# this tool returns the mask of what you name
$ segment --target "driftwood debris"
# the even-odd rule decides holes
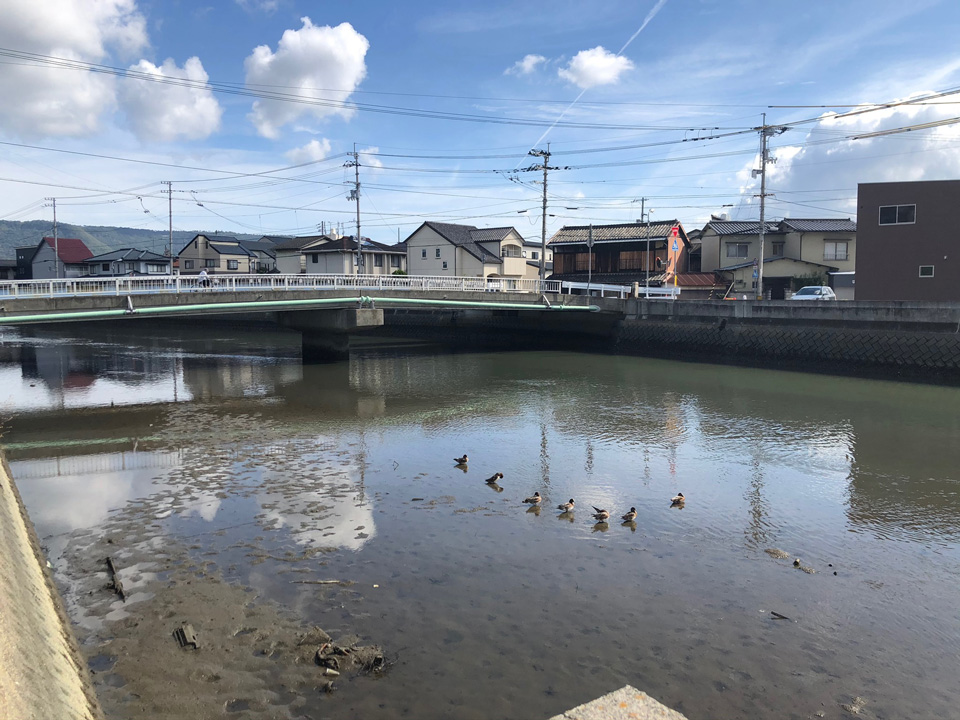
[[[111,585],[116,594],[125,602],[126,598],[126,594],[118,571],[111,557],[107,555],[106,562],[111,578]]]

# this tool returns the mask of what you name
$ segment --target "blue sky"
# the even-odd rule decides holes
[[[387,243],[405,237],[425,219],[489,226],[512,225],[531,240],[540,235],[540,173],[523,171],[538,160],[525,154],[534,147],[552,150],[547,232],[566,224],[625,222],[640,218],[641,197],[656,219],[679,219],[691,230],[721,211],[741,220],[758,218],[756,168],[761,118],[791,128],[770,141],[778,164],[770,166],[768,217],[855,217],[857,182],[960,178],[959,94],[878,109],[876,105],[960,88],[960,3],[950,0],[771,3],[760,0],[676,0],[568,2],[322,3],[293,0],[221,0],[209,3],[121,0],[0,0],[0,142],[0,219],[53,219],[48,197],[56,197],[60,221],[166,229],[168,212],[162,182],[173,181],[174,228],[289,235],[314,233],[321,223],[354,232],[354,207],[346,198],[353,175],[345,153],[360,149],[362,234]],[[929,123],[933,128],[857,140],[862,134]]]

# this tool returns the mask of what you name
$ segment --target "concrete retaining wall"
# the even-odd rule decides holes
[[[0,718],[14,720],[101,720],[102,714],[92,688],[86,665],[79,651],[60,598],[50,576],[34,530],[27,516],[5,461],[0,456]]]
[[[823,304],[718,302],[710,303],[664,303],[631,301],[627,318],[616,328],[615,349],[621,353],[782,367],[833,372],[862,373],[879,376],[954,382],[960,382],[960,305],[924,303],[831,303],[825,308]]]

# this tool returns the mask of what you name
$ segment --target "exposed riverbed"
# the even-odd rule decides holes
[[[868,718],[949,717],[958,705],[960,534],[960,389],[576,353],[406,354],[369,349],[340,364],[302,366],[296,335],[262,331],[178,332],[160,325],[137,333],[5,335],[0,340],[0,390],[11,469],[52,562],[108,716],[352,718],[544,718],[628,683],[691,717],[798,718],[859,716]],[[380,645],[392,663],[384,673],[340,675],[331,694],[310,650],[320,644],[316,626],[337,640]],[[106,587],[105,555],[117,560],[128,596],[124,603]],[[184,622],[196,627],[202,648],[181,650],[170,633]],[[546,497],[538,514],[520,502],[536,490]],[[592,505],[612,511],[609,523],[594,523]],[[576,512],[561,516],[554,506],[574,497]],[[633,505],[639,514],[632,524],[617,519]],[[682,508],[669,506],[677,491],[689,498]],[[452,460],[465,452],[471,458],[464,472]],[[483,482],[496,471],[505,475],[496,487]]]

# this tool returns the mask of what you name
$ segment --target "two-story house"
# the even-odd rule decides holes
[[[30,257],[31,274],[33,279],[74,278],[81,277],[86,274],[87,268],[83,261],[94,255],[81,240],[74,238],[62,238],[44,237],[38,245]]]
[[[787,218],[779,221],[765,221],[764,226],[763,279],[764,295],[767,299],[783,299],[803,285],[833,285],[833,273],[845,273],[855,270],[857,224],[849,219],[809,219]],[[731,293],[737,295],[755,293],[758,278],[760,222],[755,221],[712,220],[703,228],[700,239],[700,265],[703,272],[716,272],[725,278]]]
[[[690,246],[686,233],[678,219],[648,223],[624,223],[608,225],[565,226],[555,233],[549,243],[553,253],[553,279],[574,282],[586,282],[590,279],[597,283],[628,285],[635,284],[657,286],[672,282],[677,275],[687,271],[687,258]]]
[[[226,274],[247,273],[252,272],[252,263],[256,264],[256,254],[245,248],[236,237],[228,236],[198,234],[178,253],[180,272],[185,275],[198,274],[202,269],[210,273]]]
[[[303,265],[307,274],[333,274],[342,275],[357,274],[357,247],[356,238],[351,236],[335,237],[325,236],[301,247],[300,252],[303,257]],[[389,246],[363,237],[360,250],[360,275],[389,275],[406,269],[406,248],[401,244]]]
[[[498,277],[520,279],[538,277],[538,263],[533,263],[522,236],[513,227],[479,228],[474,226],[426,221],[406,239],[408,274],[420,276]]]
[[[960,180],[935,181],[859,183],[857,224],[861,235],[856,271],[857,300],[960,302],[960,255],[954,249],[956,242],[951,229],[960,201]]]

